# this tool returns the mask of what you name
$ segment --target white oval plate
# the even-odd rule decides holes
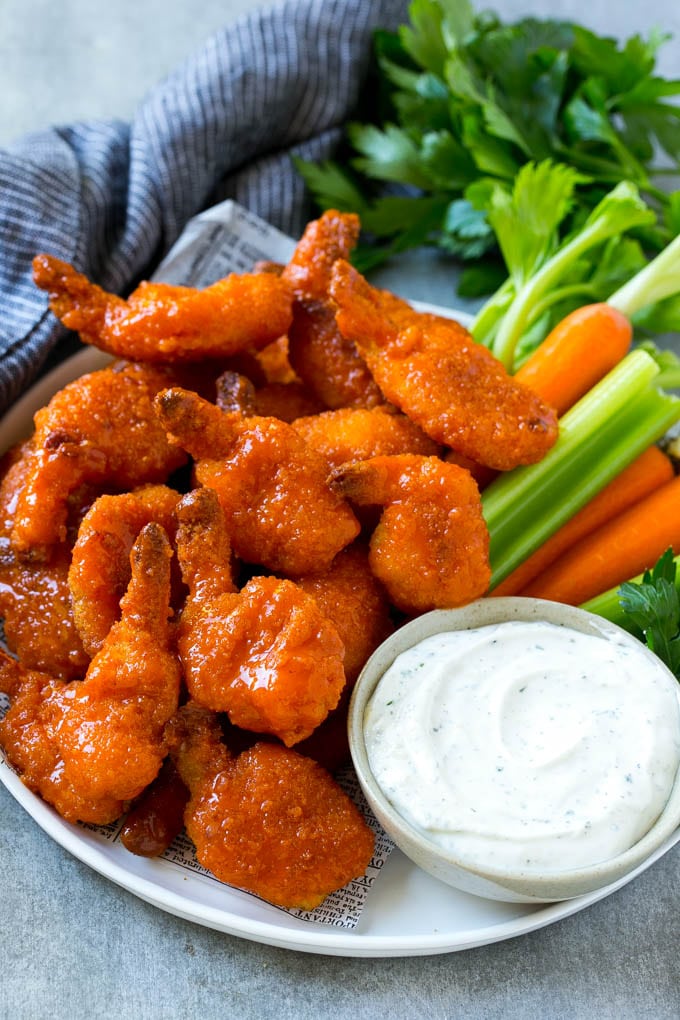
[[[56,812],[26,788],[0,757],[0,780],[35,821],[53,839],[75,857],[140,898],[172,914],[219,931],[279,947],[320,954],[354,957],[388,957],[428,955],[469,949],[529,933],[580,911],[617,890],[649,867],[680,840],[680,829],[643,865],[614,884],[577,899],[544,906],[502,903],[471,896],[452,889],[421,871],[397,850],[393,851],[370,892],[357,928],[346,930],[303,921],[260,900],[163,860],[149,860],[129,854],[119,842],[110,842],[87,828],[66,823]],[[33,413],[50,399],[53,393],[73,379],[106,363],[108,359],[98,351],[86,348],[55,369],[18,401],[0,424],[0,450],[4,450],[31,432]],[[453,310],[420,305],[421,309],[456,316]]]

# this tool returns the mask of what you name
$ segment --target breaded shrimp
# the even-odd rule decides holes
[[[325,408],[368,407],[383,403],[384,399],[353,342],[341,334],[335,320],[335,309],[329,299],[328,289],[334,262],[340,258],[348,258],[358,239],[359,221],[357,215],[328,210],[317,220],[309,223],[282,275],[291,285],[294,292],[293,321],[288,331],[290,362],[299,377]]]
[[[381,642],[386,639],[393,630],[386,593],[371,571],[367,549],[363,544],[355,543],[339,553],[327,571],[300,577],[296,582],[303,590],[315,598],[321,611],[336,627],[345,648],[344,666],[348,685],[352,685],[356,680],[367,659]]]
[[[439,317],[408,312],[373,287],[345,261],[340,260],[334,266],[330,291],[338,307],[337,323],[344,336],[355,342],[387,400],[395,404],[437,442],[444,444],[489,467],[502,470],[539,461],[558,438],[557,414],[527,388],[509,376],[500,362],[459,324]]]
[[[375,456],[411,453],[427,456],[437,456],[441,447],[408,418],[387,405],[371,408],[345,408],[297,419],[291,424],[309,446],[323,455],[332,470],[347,462],[368,459]]]
[[[485,594],[490,580],[488,532],[483,518],[479,491],[469,472],[435,458],[404,455],[377,458],[343,466],[335,475],[334,485],[349,499],[359,505],[378,504],[385,508],[370,541],[369,562],[375,575],[384,585],[393,604],[406,613],[420,613],[439,608],[453,608],[465,604]]]
[[[68,581],[75,622],[84,647],[90,656],[99,651],[114,622],[118,619],[120,602],[130,580],[130,553],[137,536],[145,525],[153,521],[161,525],[170,538],[174,539],[175,527],[174,511],[181,496],[178,492],[163,485],[149,485],[128,493],[100,496],[92,505],[81,522],[73,549]]]
[[[45,557],[47,547],[66,538],[69,497],[81,484],[90,483],[99,487],[99,491],[124,490],[151,482],[164,482],[170,473],[186,461],[186,455],[175,445],[170,443],[153,410],[152,395],[168,381],[164,374],[151,367],[132,364],[123,364],[91,373],[76,380],[57,393],[34,417],[35,431],[26,482],[18,498],[11,540],[15,552],[35,558]]]
[[[373,853],[374,837],[357,808],[322,766],[295,752],[270,743],[258,743],[234,759],[222,741],[219,725],[211,713],[190,703],[182,708],[168,726],[168,740],[179,772],[192,793],[185,814],[186,831],[195,844],[198,860],[220,880],[250,892],[282,907],[310,910],[319,905],[328,894],[364,874]]]
[[[172,438],[195,458],[195,479],[218,492],[234,551],[240,559],[293,577],[327,568],[336,554],[358,535],[359,525],[349,505],[327,485],[328,468],[324,458],[309,448],[291,426],[277,419],[226,414],[193,393],[176,388],[159,394],[155,400],[160,422]]]
[[[0,466],[2,477],[0,484],[0,615],[4,620],[4,633],[8,648],[17,654],[27,668],[44,672],[63,679],[82,678],[89,662],[75,626],[67,581],[71,552],[70,541],[51,546],[50,557],[43,562],[25,562],[14,553],[10,541],[17,502],[30,468],[30,443],[24,443],[7,454]]]
[[[22,780],[69,820],[107,823],[122,815],[128,802],[139,795],[157,775],[166,752],[163,736],[164,725],[177,709],[181,668],[171,649],[169,631],[170,545],[161,527],[150,523],[141,533],[131,552],[132,577],[121,605],[121,620],[113,626],[101,651],[92,660],[84,680],[66,683],[40,673],[27,672],[18,664],[4,658],[0,672],[0,687],[9,693],[13,703],[0,727],[0,740],[11,764],[20,772]]]
[[[50,255],[41,254],[33,260],[34,281],[39,288],[49,292],[51,310],[69,328],[78,332],[83,342],[120,357],[153,362],[193,361],[209,358],[225,358],[249,347],[262,348],[285,333],[291,321],[292,290],[285,281],[273,274],[232,274],[203,290],[160,283],[142,282],[126,300],[104,291],[68,264]]]
[[[274,417],[289,424],[298,418],[316,414],[323,410],[323,406],[311,395],[303,384],[297,381],[267,383],[259,387],[255,386],[247,376],[231,371],[226,371],[218,379],[216,385],[216,402],[218,407],[226,413],[236,413],[246,416]]]
[[[276,735],[288,746],[308,736],[337,704],[346,681],[343,666],[344,646],[334,625],[324,616],[316,601],[290,581],[273,578],[252,578],[240,592],[235,592],[228,567],[228,542],[224,519],[216,495],[206,488],[185,495],[178,508],[177,551],[189,595],[178,629],[178,647],[189,693],[204,706],[227,713],[232,723],[246,730]]]

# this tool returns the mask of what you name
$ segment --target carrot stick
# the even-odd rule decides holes
[[[548,599],[573,605],[579,605],[652,566],[670,545],[676,555],[680,552],[680,475],[587,536],[560,557],[531,583],[521,591],[521,595]]]
[[[619,362],[629,350],[632,338],[632,328],[628,319],[616,309],[605,303],[597,303],[581,307],[564,318],[550,333],[516,373],[514,377],[525,384],[561,415],[572,406]]]
[[[646,450],[529,557],[492,591],[491,596],[505,596],[518,594],[553,563],[556,559],[587,535],[638,502],[673,478],[674,472],[671,459],[654,444]]]

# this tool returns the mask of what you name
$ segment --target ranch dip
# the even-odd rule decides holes
[[[395,809],[433,841],[472,864],[531,872],[564,871],[602,862],[631,847],[648,831],[665,806],[680,765],[680,685],[632,638],[588,634],[545,622],[508,622],[470,630],[435,634],[400,655],[382,677],[365,711],[364,726],[366,747],[373,774]]]

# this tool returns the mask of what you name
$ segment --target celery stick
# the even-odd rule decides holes
[[[621,312],[630,319],[637,312],[680,291],[680,234],[667,247],[622,287],[607,299],[607,303]]]
[[[589,217],[581,229],[555,252],[520,288],[499,325],[492,344],[493,352],[511,372],[514,363],[515,349],[534,312],[536,306],[546,294],[556,287],[565,274],[584,253],[604,241],[634,227],[651,223],[653,214],[641,199],[634,185],[624,181],[605,197]]]
[[[680,399],[657,391],[654,384],[660,370],[653,359],[643,351],[634,351],[562,418],[560,436],[554,448],[537,464],[516,469],[499,478],[484,491],[482,501],[491,541],[492,589],[498,584],[649,445],[661,437],[673,423],[680,419]]]

